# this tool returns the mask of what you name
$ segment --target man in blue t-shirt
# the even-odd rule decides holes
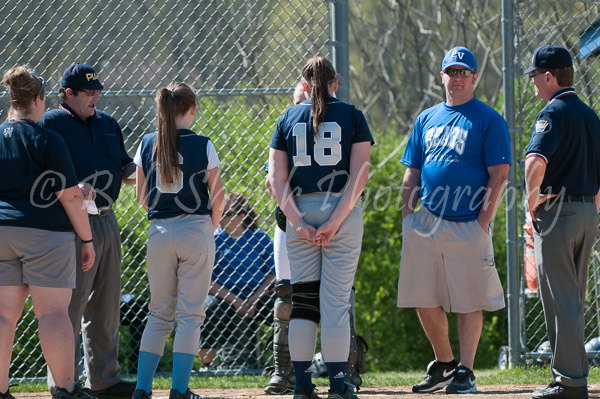
[[[413,386],[413,392],[424,393],[446,388],[446,393],[463,393],[476,392],[475,377],[472,370],[483,321],[482,310],[494,311],[504,307],[503,290],[495,267],[491,237],[489,229],[506,183],[511,156],[507,124],[496,111],[474,98],[473,90],[478,77],[476,59],[470,51],[463,47],[455,47],[448,52],[443,60],[441,77],[446,93],[446,101],[422,112],[418,117],[401,161],[407,166],[403,181],[403,246],[398,291],[398,307],[416,307],[422,326],[433,347],[435,358],[428,366],[427,375],[421,382]],[[448,336],[447,312],[458,313],[458,332],[460,340],[460,364],[455,361]],[[423,205],[418,212],[413,213],[419,199]]]
[[[592,247],[597,236],[597,210],[600,203],[600,120],[594,111],[580,100],[572,86],[574,73],[571,56],[566,48],[553,45],[544,45],[535,50],[531,67],[525,70],[535,87],[536,96],[547,102],[536,118],[531,138],[527,148],[525,170],[527,189],[527,200],[534,227],[534,247],[539,287],[552,354],[551,370],[554,381],[548,386],[533,393],[533,398],[588,398],[587,378],[588,365],[584,342],[585,337],[584,300],[587,288],[588,264]]]
[[[121,380],[118,358],[121,276],[121,247],[119,227],[111,205],[118,197],[122,183],[133,184],[136,179],[127,179],[135,170],[135,165],[125,150],[121,129],[113,117],[95,108],[103,88],[94,69],[88,65],[75,63],[65,70],[61,80],[60,96],[61,100],[59,108],[45,113],[40,121],[40,125],[56,132],[64,139],[74,166],[78,181],[87,203],[90,224],[97,256],[93,267],[84,274],[78,266],[75,285],[68,311],[77,338],[81,327],[87,385],[99,399],[113,399],[130,398],[135,388],[135,382]],[[75,381],[79,380],[78,367],[81,350],[80,343],[76,338],[75,351]],[[54,381],[49,369],[48,385],[54,396]],[[80,250],[81,240],[75,242],[78,254]]]

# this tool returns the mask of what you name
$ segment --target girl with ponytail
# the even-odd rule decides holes
[[[363,114],[353,106],[336,99],[333,95],[338,86],[335,71],[330,61],[322,57],[308,59],[302,70],[302,86],[309,100],[287,109],[279,119],[270,144],[268,184],[270,191],[287,217],[286,241],[291,269],[291,281],[293,288],[293,302],[289,328],[289,347],[296,380],[293,399],[318,399],[309,373],[316,343],[317,326],[321,321],[321,348],[328,371],[330,383],[328,399],[356,399],[353,389],[343,383],[349,353],[350,333],[350,296],[362,241],[363,224],[360,198],[368,178],[370,151],[373,139]]]
[[[167,337],[177,321],[173,350],[173,372],[170,399],[197,399],[201,398],[188,388],[193,362],[199,347],[200,329],[205,317],[204,305],[210,286],[215,254],[215,245],[213,233],[221,218],[224,207],[223,189],[218,166],[220,162],[213,144],[207,137],[197,134],[189,129],[194,121],[196,109],[196,97],[190,87],[182,83],[175,83],[159,90],[156,96],[158,131],[143,137],[134,160],[137,166],[137,179],[136,192],[138,200],[148,212],[149,226],[147,249],[147,269],[151,296],[148,321],[143,334],[140,349],[137,386],[133,399],[151,399],[152,381],[164,348]]]

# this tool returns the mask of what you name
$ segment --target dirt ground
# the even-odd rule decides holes
[[[478,387],[479,392],[474,394],[458,395],[446,395],[443,390],[432,394],[412,394],[410,386],[388,387],[390,386],[363,386],[358,395],[360,399],[396,399],[400,398],[429,399],[433,398],[438,399],[467,398],[487,399],[496,398],[506,399],[511,398],[530,398],[533,390],[540,388],[540,385],[514,385],[510,386],[504,385],[483,385]],[[277,396],[273,395],[265,395],[261,388],[247,389],[202,389],[200,388],[193,391],[207,399],[291,399],[290,395]],[[51,398],[47,392],[39,393],[13,393],[17,399],[28,399]],[[594,385],[589,387],[590,398],[596,398],[600,399],[600,385]],[[155,390],[153,393],[153,399],[168,399],[168,390]],[[321,396],[326,397],[327,388],[321,386],[318,392],[325,393]]]

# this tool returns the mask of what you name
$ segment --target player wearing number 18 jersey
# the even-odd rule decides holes
[[[351,148],[354,143],[373,141],[369,128],[362,112],[351,105],[332,97],[327,100],[327,112],[326,121],[322,122],[319,128],[319,136],[315,141],[311,122],[312,116],[310,99],[286,110],[285,114],[279,119],[271,144],[272,148],[287,152],[291,178],[290,185],[296,195],[318,192],[342,192],[347,182],[350,163]]]
[[[309,373],[316,343],[317,324],[321,321],[321,345],[330,380],[329,399],[354,397],[352,390],[344,385],[344,373],[349,352],[350,330],[348,309],[350,296],[361,247],[363,226],[360,198],[368,177],[370,150],[373,139],[362,112],[332,96],[338,84],[333,67],[326,58],[316,57],[308,60],[302,71],[302,84],[310,99],[289,109],[279,119],[270,144],[268,180],[272,193],[288,219],[287,230],[287,246],[291,269],[291,281],[293,289],[289,344],[296,382],[294,399],[312,399],[316,397]]]

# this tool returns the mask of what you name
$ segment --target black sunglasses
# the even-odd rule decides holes
[[[37,76],[35,72],[32,72],[29,74],[41,80],[41,86],[35,97],[35,98],[40,97],[46,85],[45,79],[43,77],[39,76]]]
[[[532,82],[533,80],[536,76],[546,73],[544,72],[537,72],[539,73],[535,73],[529,74],[529,77]]]
[[[468,77],[475,73],[474,72],[474,71],[467,69],[460,69],[448,68],[443,72],[446,74],[451,77],[453,77],[459,75],[462,77]]]

